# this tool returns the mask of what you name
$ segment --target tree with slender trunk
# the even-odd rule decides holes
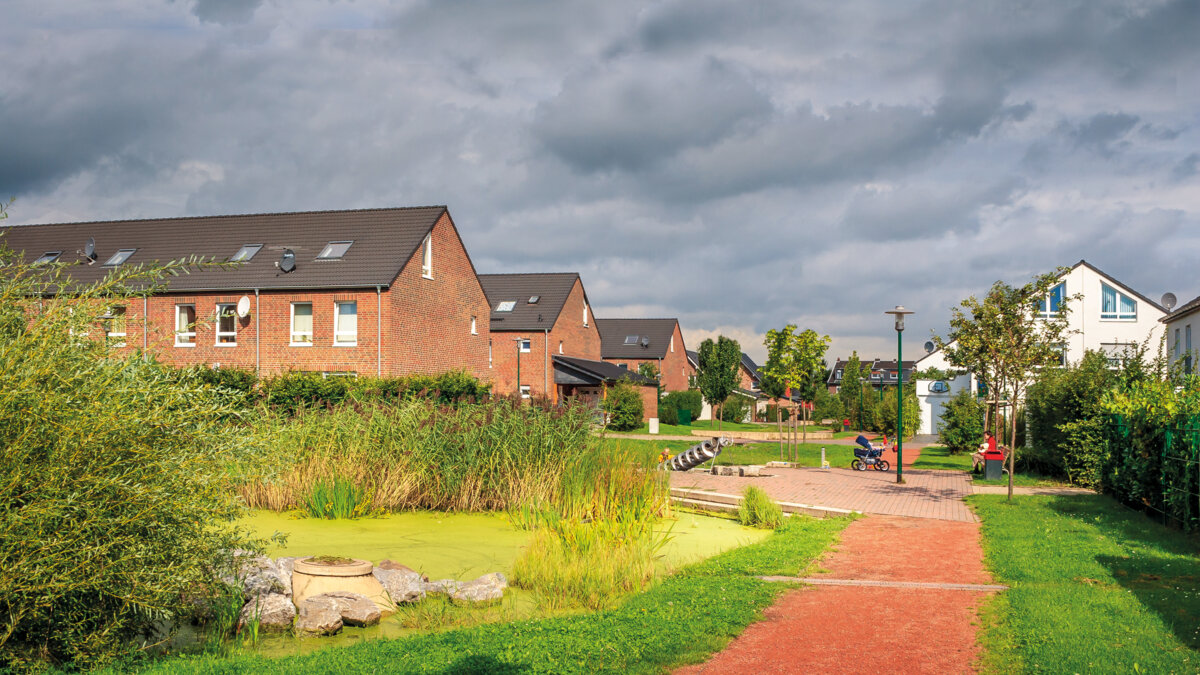
[[[996,410],[989,412],[993,431],[1000,424],[999,403],[1001,394],[1008,394],[1013,411],[1024,394],[1036,368],[1060,365],[1066,337],[1070,334],[1068,320],[1070,300],[1078,299],[1077,295],[1056,300],[1049,293],[1068,270],[1060,268],[1054,272],[1038,276],[1022,287],[1014,287],[1000,281],[995,282],[982,301],[971,295],[952,310],[949,333],[945,339],[934,335],[934,342],[942,349],[951,364],[968,370],[984,381],[996,403]],[[1009,414],[1010,443],[1008,496],[1011,501],[1015,463],[1016,414]]]
[[[741,362],[741,349],[737,341],[722,335],[714,342],[711,338],[703,341],[698,349],[698,383],[702,395],[714,410],[720,410],[717,415],[719,432],[723,431],[721,415],[725,401],[737,387],[739,370]]]

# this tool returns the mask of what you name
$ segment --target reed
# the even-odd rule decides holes
[[[738,518],[742,525],[768,529],[776,529],[782,526],[784,517],[781,507],[770,498],[765,491],[756,486],[747,486],[743,493],[743,497],[738,509]]]

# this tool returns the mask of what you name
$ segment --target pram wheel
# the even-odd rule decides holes
[[[875,467],[877,470],[886,472],[890,469],[890,465],[888,461],[884,460],[879,460]]]
[[[857,458],[851,461],[851,469],[858,471],[864,471],[866,467],[860,459]]]

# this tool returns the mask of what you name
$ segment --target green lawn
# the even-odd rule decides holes
[[[951,454],[947,448],[942,446],[929,446],[921,449],[921,454],[917,461],[912,464],[912,469],[944,470],[954,470],[970,472],[972,467],[971,453]],[[1030,487],[1061,486],[1067,484],[1060,480],[1038,474],[1022,473],[1016,473],[1012,482],[1015,486]],[[1009,478],[1005,474],[1000,481],[986,481],[980,473],[971,475],[973,483],[980,485],[1007,486]]]
[[[146,672],[215,673],[326,673],[349,672],[431,673],[659,673],[684,664],[701,662],[762,616],[761,612],[789,585],[761,581],[756,574],[799,574],[836,540],[850,519],[815,519],[797,516],[763,542],[730,551],[688,567],[646,592],[633,596],[616,609],[573,616],[485,625],[392,640],[377,640],[293,657],[272,659],[254,655],[181,657],[151,664]]]
[[[780,461],[779,442],[766,442],[743,445],[734,445],[726,447],[718,457],[716,463],[722,465],[736,465],[765,464],[770,461]],[[832,466],[848,468],[853,457],[852,447],[843,445],[823,445],[819,443],[799,444],[799,459],[802,466],[820,467],[821,447],[826,448],[826,457]],[[618,438],[607,438],[603,440],[605,447],[620,445],[626,447],[636,446],[644,448],[646,452],[656,455],[664,448],[668,448],[674,456],[696,444],[690,441],[649,440]]]
[[[991,600],[983,612],[984,672],[1073,673],[1200,673],[1200,549],[1193,538],[1162,526],[1104,496],[1041,497],[1028,495],[1010,503],[1002,496],[978,495],[968,498],[981,518],[986,560],[998,582],[1012,587]]]
[[[690,435],[693,430],[711,432],[716,436],[719,424],[715,421],[706,421],[697,421],[688,426],[678,425],[659,424],[659,435]],[[742,423],[722,422],[721,426],[723,432],[736,431],[776,431],[775,425],[762,423]],[[623,433],[638,434],[649,434],[649,427],[648,422],[643,424],[639,428]]]

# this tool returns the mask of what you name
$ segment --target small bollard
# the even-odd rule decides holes
[[[830,465],[826,458],[826,448],[822,446],[821,451],[821,469],[829,469]]]

